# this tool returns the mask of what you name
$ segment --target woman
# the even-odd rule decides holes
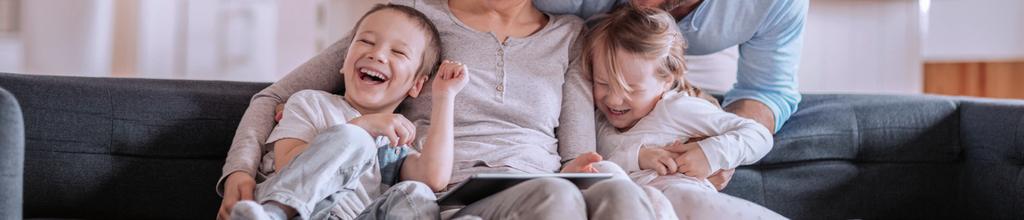
[[[451,182],[457,184],[477,173],[539,173],[596,171],[595,166],[618,168],[594,153],[595,140],[594,115],[589,82],[574,67],[578,50],[573,47],[583,27],[582,20],[573,16],[555,16],[542,13],[528,0],[403,0],[392,2],[414,7],[428,16],[440,30],[446,58],[461,61],[471,68],[474,76],[456,101],[455,126],[455,168]],[[514,215],[528,219],[630,218],[635,219],[653,218],[652,208],[641,188],[626,179],[605,180],[581,191],[567,181],[560,179],[537,179],[523,183],[461,209],[455,216],[472,215],[488,219]],[[240,199],[251,199],[263,143],[273,125],[274,107],[295,92],[304,89],[343,91],[338,73],[346,45],[336,44],[255,96],[240,125],[223,171],[225,175],[221,179],[224,198],[221,209],[221,217],[226,217],[227,209]],[[416,125],[419,138],[428,126],[430,89],[424,88],[421,97],[409,101],[402,112]]]

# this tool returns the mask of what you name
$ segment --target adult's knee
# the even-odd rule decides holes
[[[523,211],[528,212],[532,212],[530,216],[540,219],[550,219],[558,217],[563,217],[569,213],[586,213],[583,211],[586,204],[580,191],[574,184],[567,180],[559,178],[540,178],[521,183],[522,187],[526,188],[528,195],[520,205],[529,206],[534,208],[524,208]]]
[[[655,219],[655,215],[652,204],[641,187],[628,179],[613,178],[613,179],[602,181],[589,187],[584,194],[586,201],[587,210],[593,219],[620,219],[624,218],[641,219]]]
[[[588,193],[587,194],[588,199],[594,198],[594,199],[614,201],[625,201],[637,198],[641,198],[644,196],[644,192],[640,187],[640,186],[629,180],[621,179],[611,179],[599,182],[591,186],[587,189]]]
[[[538,179],[530,180],[521,184],[525,187],[532,189],[535,194],[548,195],[553,197],[568,198],[580,197],[581,195],[578,188],[571,182],[567,180],[559,178],[540,178]]]
[[[598,172],[603,173],[609,173],[613,174],[615,178],[622,178],[629,179],[628,174],[617,164],[613,162],[609,161],[601,161],[593,164],[594,168],[598,170]]]

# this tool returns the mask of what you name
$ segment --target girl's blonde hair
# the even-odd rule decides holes
[[[657,76],[672,83],[672,89],[682,92],[686,92],[693,96],[698,96],[701,92],[689,84],[683,77],[687,69],[684,57],[685,49],[687,45],[683,36],[676,26],[674,18],[662,9],[634,6],[630,4],[623,6],[602,18],[596,25],[585,34],[582,55],[583,72],[593,74],[595,68],[600,68],[608,75],[609,85],[613,91],[626,92],[632,91],[621,74],[624,70],[619,67],[619,59],[615,55],[620,50],[648,59],[656,60],[659,64]],[[602,66],[594,66],[594,59],[600,57],[604,61]]]

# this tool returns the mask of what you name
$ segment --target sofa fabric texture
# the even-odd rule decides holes
[[[214,189],[237,125],[252,95],[270,84],[264,83],[23,75],[0,73],[0,87],[9,91],[17,101],[0,94],[0,141],[4,146],[0,161],[3,187],[0,218],[13,219],[12,210],[23,210],[24,218],[152,219],[214,219],[221,200]],[[785,216],[796,219],[922,219],[1024,219],[1024,101],[917,95],[805,94],[799,109],[776,135],[774,149],[759,163],[740,167],[724,192],[760,204]],[[6,184],[15,180],[23,173],[24,189]],[[21,131],[24,135],[24,148],[8,145],[16,142]],[[24,125],[9,115],[21,109]],[[23,192],[24,203],[8,200]],[[19,154],[24,156],[23,172]]]

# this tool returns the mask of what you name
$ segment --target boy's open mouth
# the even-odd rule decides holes
[[[358,73],[359,71],[359,78],[364,81],[370,82],[372,84],[378,84],[386,82],[389,78],[384,74],[378,71],[372,70],[374,69],[364,68],[359,68]]]

